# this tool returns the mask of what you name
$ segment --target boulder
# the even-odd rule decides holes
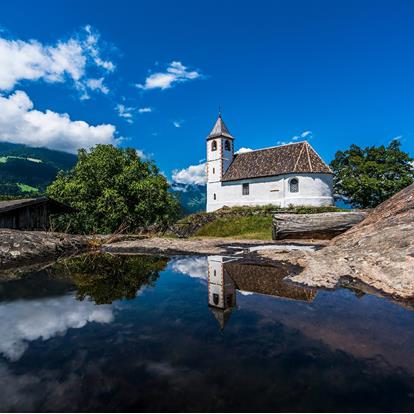
[[[404,298],[414,298],[414,183],[378,206],[360,223],[341,235],[331,240],[330,244],[321,250],[298,259],[305,268],[301,274],[292,278],[293,281],[314,286],[334,287],[342,276],[347,276],[358,279],[364,283],[388,294]]]

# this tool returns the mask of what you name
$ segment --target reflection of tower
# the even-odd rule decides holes
[[[225,258],[221,256],[208,256],[208,294],[209,306],[213,314],[220,324],[222,330],[230,317],[232,310],[236,305],[236,288],[232,279],[224,269],[224,262]]]

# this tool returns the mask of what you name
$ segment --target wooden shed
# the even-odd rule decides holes
[[[0,201],[0,228],[6,228],[22,230],[48,230],[50,227],[50,215],[57,214],[69,213],[74,211],[71,207],[44,196],[34,198]]]

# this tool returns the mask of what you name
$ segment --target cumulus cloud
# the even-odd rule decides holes
[[[48,110],[44,112],[34,109],[33,103],[25,92],[21,91],[17,91],[9,96],[4,96],[0,95],[0,141],[7,142],[21,143],[37,147],[45,147],[70,152],[75,152],[80,148],[89,148],[94,145],[99,143],[110,144],[116,144],[117,140],[115,136],[116,131],[114,126],[110,124],[103,124],[95,126],[89,124],[83,121],[74,121],[70,119],[69,115],[65,113],[61,114]]]
[[[156,89],[162,89],[162,90],[170,88],[175,84],[182,83],[199,78],[202,75],[196,70],[191,71],[179,61],[172,61],[168,66],[165,72],[157,72],[152,74],[148,76],[143,84],[137,84],[136,86],[141,89],[145,90]]]
[[[236,154],[240,154],[244,153],[251,152],[254,150],[249,148],[243,147],[241,148],[234,153]]]
[[[0,319],[0,354],[13,361],[18,360],[23,354],[27,348],[30,341],[39,339],[46,340],[55,336],[65,334],[67,330],[71,328],[76,329],[81,328],[90,322],[105,323],[110,323],[113,319],[113,312],[110,305],[103,305],[97,306],[91,302],[87,301],[78,302],[72,294],[64,297],[41,299],[39,300],[17,301],[10,303],[0,304],[0,314],[3,316]]]
[[[152,108],[148,107],[141,107],[143,108],[139,108],[138,111],[140,113],[148,113],[152,112]]]
[[[208,265],[207,258],[203,257],[197,257],[193,258],[189,257],[187,258],[182,258],[174,260],[169,264],[174,272],[183,274],[187,275],[191,277],[203,279],[208,280]]]
[[[189,184],[206,185],[206,170],[205,172],[206,164],[202,163],[197,165],[191,165],[187,168],[179,170],[173,170],[172,175],[173,181],[180,184]]]
[[[179,128],[181,127],[182,123],[182,121],[173,121],[173,123],[174,127]]]
[[[114,63],[101,57],[101,44],[99,34],[90,26],[86,26],[77,34],[64,41],[58,41],[52,45],[47,45],[35,40],[11,40],[0,36],[0,90],[10,91],[19,83],[26,80],[36,81],[41,80],[51,83],[64,82],[69,79],[80,92],[83,99],[89,98],[88,90],[99,91],[106,94],[109,90],[103,83],[104,78],[90,78],[89,73],[89,67],[104,74],[111,72],[115,69]]]

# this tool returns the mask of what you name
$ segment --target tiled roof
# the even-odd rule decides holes
[[[238,154],[236,154],[233,161],[224,175],[221,181],[232,181],[250,178],[273,176],[290,173],[328,173],[332,174],[332,170],[324,162],[307,141],[285,145]]]
[[[234,281],[238,290],[280,297],[308,302],[312,302],[318,291],[305,287],[301,287],[285,282],[283,279],[290,274],[288,270],[282,266],[280,267],[266,266],[249,263],[242,263],[233,262],[224,264],[224,269],[227,273]]]
[[[233,138],[223,120],[222,119],[221,115],[219,115],[217,120],[212,130],[208,136],[207,139],[209,139],[222,136],[230,138]]]

